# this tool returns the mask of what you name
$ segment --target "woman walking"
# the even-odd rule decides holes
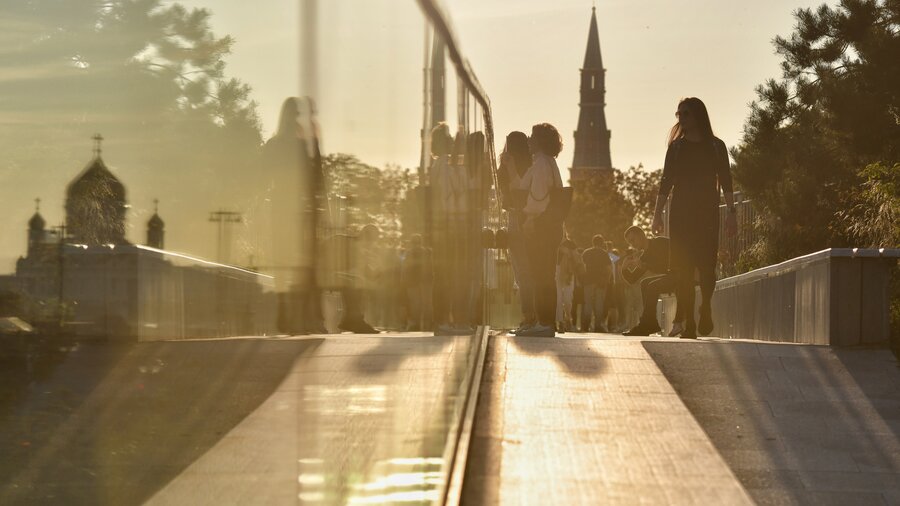
[[[719,193],[723,190],[725,202],[728,208],[726,230],[729,235],[736,234],[736,220],[729,158],[724,142],[714,136],[705,104],[695,96],[679,101],[676,116],[678,120],[670,132],[663,173],[653,221],[653,231],[659,235],[663,227],[663,211],[671,191],[672,197],[669,220],[670,252],[670,268],[675,277],[679,306],[684,305],[685,326],[681,338],[696,338],[698,330],[701,335],[709,335],[713,329],[711,301],[716,279],[715,271],[718,247]],[[694,303],[695,299],[694,285],[695,271],[699,279],[701,298],[699,325],[695,323]]]
[[[533,163],[523,178],[522,187],[528,189],[526,204],[523,210],[525,217],[523,228],[526,235],[526,245],[534,289],[534,305],[538,323],[516,334],[522,336],[555,337],[556,298],[556,287],[555,278],[557,251],[563,237],[563,219],[551,212],[551,196],[555,189],[563,186],[559,168],[555,160],[562,148],[562,140],[556,128],[547,123],[533,125],[530,145],[533,156]]]
[[[507,136],[505,146],[502,154],[498,176],[504,209],[508,212],[509,256],[519,293],[522,315],[518,332],[536,324],[533,286],[527,257],[526,240],[522,226],[525,219],[523,209],[526,203],[527,189],[522,188],[522,179],[532,164],[532,157],[527,136],[524,132],[514,131]]]

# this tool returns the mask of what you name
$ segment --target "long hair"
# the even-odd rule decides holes
[[[516,170],[520,177],[523,176],[532,163],[532,159],[527,135],[519,131],[514,131],[507,135],[504,148],[504,152],[510,155],[515,162]]]
[[[556,158],[562,149],[562,139],[559,133],[555,127],[548,123],[540,123],[532,126],[532,137],[536,148],[551,157]]]
[[[280,114],[278,130],[275,135],[280,137],[285,136],[297,136],[299,124],[298,120],[299,112],[299,105],[296,97],[288,97],[283,103]]]
[[[704,137],[708,139],[713,139],[714,135],[707,109],[703,101],[696,97],[688,97],[680,100],[678,104],[679,109],[682,105],[686,106],[695,119],[697,126]],[[674,141],[683,137],[684,132],[678,120],[670,130],[667,145],[671,145]]]
[[[461,129],[457,131],[455,138],[452,139],[452,150],[450,162],[451,165],[460,166],[465,165],[465,158],[467,147],[467,139],[464,131]]]
[[[453,142],[448,125],[444,122],[440,122],[432,129],[431,136],[431,150],[432,156],[437,157],[450,154],[452,142]]]

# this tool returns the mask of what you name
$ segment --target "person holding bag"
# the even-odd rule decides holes
[[[534,304],[537,320],[535,325],[520,330],[516,335],[538,337],[556,337],[556,311],[557,299],[555,278],[557,251],[563,239],[563,225],[571,200],[571,189],[563,187],[560,171],[555,159],[562,149],[562,140],[556,128],[546,122],[533,126],[530,141],[533,163],[522,179],[522,188],[529,190],[523,211],[525,218],[523,228],[534,296]]]

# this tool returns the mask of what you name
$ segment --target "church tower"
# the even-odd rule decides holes
[[[125,187],[106,166],[101,156],[101,143],[103,139],[99,134],[93,137],[95,142],[94,157],[85,169],[70,184],[67,189],[65,206],[67,231],[74,242],[90,245],[125,244],[125,221],[127,209]]]
[[[596,8],[593,7],[586,51],[583,66],[581,70],[580,95],[580,109],[577,129],[574,133],[574,159],[571,172],[573,181],[583,180],[598,174],[610,173],[612,167],[610,149],[610,141],[611,133],[607,126],[605,115],[605,69],[603,68],[596,15]]]
[[[164,222],[158,214],[158,200],[154,200],[155,211],[152,217],[148,220],[147,227],[147,241],[146,245],[153,248],[164,249]]]
[[[34,252],[36,247],[44,241],[46,223],[40,212],[40,198],[35,199],[36,207],[34,214],[28,223],[28,251],[29,255]]]

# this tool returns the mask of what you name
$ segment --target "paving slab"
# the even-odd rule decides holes
[[[476,417],[475,430],[464,487],[464,504],[494,504],[586,505],[607,504],[752,504],[749,496],[639,340],[574,338],[561,339],[497,336],[490,342],[486,376]]]
[[[885,348],[847,348],[710,339],[694,341],[648,341],[643,344],[755,501],[760,504],[900,504],[900,371],[896,358]],[[752,357],[763,357],[766,361],[763,365]]]

